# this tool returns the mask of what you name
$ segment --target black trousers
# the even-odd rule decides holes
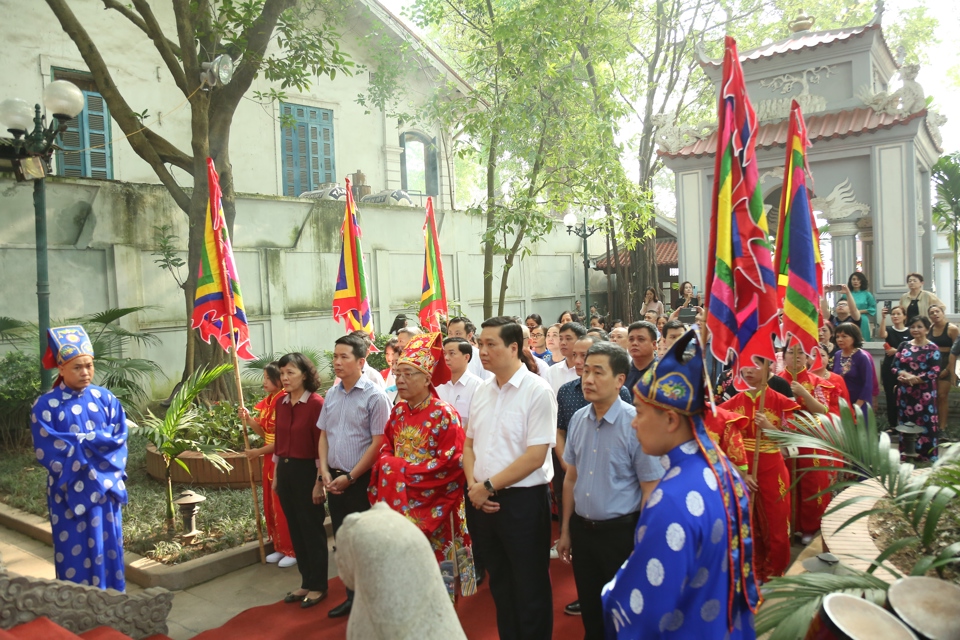
[[[550,497],[547,484],[533,487],[511,488],[499,491],[495,498],[500,503],[500,511],[488,514],[476,509],[467,499],[466,515],[474,546],[481,554],[489,575],[491,593],[494,599],[500,640],[548,640],[552,637],[553,623],[552,589],[549,572],[551,537]]]
[[[371,508],[367,492],[371,477],[371,470],[356,478],[355,482],[351,485],[340,495],[335,495],[328,492],[327,497],[331,517],[333,533],[335,537],[347,515],[363,512]],[[347,470],[331,469],[331,474],[334,479],[347,474]],[[346,589],[348,600],[352,600],[354,591]]]
[[[331,518],[333,531],[335,538],[346,516],[353,513],[359,513],[367,510],[371,507],[367,492],[371,476],[371,470],[360,476],[341,494],[335,495],[328,492],[327,497]],[[331,474],[334,479],[341,476],[346,475],[347,471],[331,469]]]
[[[601,594],[602,589],[615,575],[634,549],[634,533],[639,514],[622,522],[599,523],[594,527],[575,513],[570,519],[570,529],[572,552],[572,563],[585,633],[584,640],[603,640],[605,636]]]
[[[288,522],[291,539],[297,560],[297,566],[302,578],[301,588],[313,591],[326,591],[328,587],[328,554],[326,532],[324,527],[325,513],[323,505],[314,505],[312,498],[312,491],[319,473],[314,460],[286,458],[279,458],[276,468],[277,493],[285,516]]]

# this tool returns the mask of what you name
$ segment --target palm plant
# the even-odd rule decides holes
[[[826,451],[828,455],[802,455],[796,457],[825,459],[837,464],[839,470],[858,479],[838,482],[821,494],[857,485],[862,480],[875,480],[887,496],[885,500],[849,518],[839,527],[838,531],[869,515],[896,513],[904,519],[913,534],[897,540],[875,558],[870,558],[871,566],[867,573],[850,569],[843,575],[812,573],[772,579],[764,588],[766,602],[757,616],[756,629],[758,636],[769,631],[771,640],[802,638],[823,597],[834,592],[848,592],[882,604],[889,584],[872,573],[879,567],[900,578],[902,573],[885,561],[906,547],[913,547],[919,556],[908,575],[920,576],[935,570],[939,575],[945,566],[959,561],[960,541],[941,542],[945,511],[960,491],[960,447],[941,446],[941,456],[933,467],[916,472],[914,464],[901,462],[899,450],[892,446],[888,434],[878,429],[873,408],[867,408],[866,419],[855,422],[850,408],[842,401],[841,416],[815,416],[800,412],[792,422],[793,430],[764,432],[780,447],[814,448]],[[832,503],[826,514],[832,513],[871,498],[859,496]]]
[[[197,441],[193,436],[200,425],[201,412],[196,404],[198,397],[207,386],[224,374],[233,370],[232,364],[224,364],[208,370],[204,368],[197,369],[182,385],[173,398],[163,417],[158,417],[148,410],[145,418],[138,427],[161,454],[164,462],[167,487],[166,517],[168,530],[174,530],[174,509],[171,470],[174,461],[190,474],[189,466],[177,456],[187,451],[195,451],[221,471],[228,472],[232,467],[218,452],[218,448]]]
[[[79,324],[87,330],[94,348],[97,384],[108,388],[122,401],[139,403],[147,398],[146,384],[162,370],[157,363],[148,359],[123,356],[133,342],[142,346],[161,344],[159,338],[154,333],[143,331],[132,331],[124,328],[117,322],[129,315],[139,312],[149,307],[138,306],[127,308],[113,308],[80,317],[57,320],[56,325]],[[7,343],[16,349],[35,354],[38,350],[37,325],[7,317],[0,317],[0,344]]]

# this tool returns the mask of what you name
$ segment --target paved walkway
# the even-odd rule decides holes
[[[257,564],[233,572],[199,585],[175,593],[172,610],[168,618],[168,635],[175,640],[188,640],[203,631],[220,626],[237,614],[249,608],[273,603],[281,599],[286,593],[299,587],[300,577],[296,567],[281,569],[274,565],[261,565]],[[0,526],[0,554],[6,567],[11,573],[48,579],[55,578],[52,548],[41,542]],[[330,539],[331,557],[329,572],[330,578],[338,575]],[[128,592],[135,593],[143,590],[138,585],[128,582]],[[329,608],[340,603],[330,602]]]

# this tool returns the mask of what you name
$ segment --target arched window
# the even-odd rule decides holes
[[[418,132],[405,132],[400,135],[400,145],[403,149],[401,160],[401,188],[411,194],[418,194],[435,196],[439,195],[439,171],[436,138],[431,139]]]

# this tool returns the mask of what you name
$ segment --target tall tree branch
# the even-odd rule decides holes
[[[106,64],[92,40],[67,4],[66,0],[46,0],[65,32],[73,40],[93,77],[98,89],[110,108],[111,115],[121,128],[135,152],[151,166],[163,185],[168,189],[178,206],[185,212],[190,212],[190,198],[178,184],[165,165],[163,160],[142,129],[140,122],[116,86]],[[151,132],[154,139],[162,139],[159,135]],[[168,141],[169,148],[175,148]]]
[[[118,0],[102,0],[105,8],[117,11],[131,22],[147,35],[150,36],[147,25],[143,18],[133,11],[131,11],[129,7]],[[180,48],[172,41],[167,39],[167,45],[176,57],[180,55]]]
[[[185,95],[189,95],[183,68],[170,46],[170,41],[164,34],[147,0],[133,0],[134,6],[143,18],[147,34],[153,42],[176,84]]]

